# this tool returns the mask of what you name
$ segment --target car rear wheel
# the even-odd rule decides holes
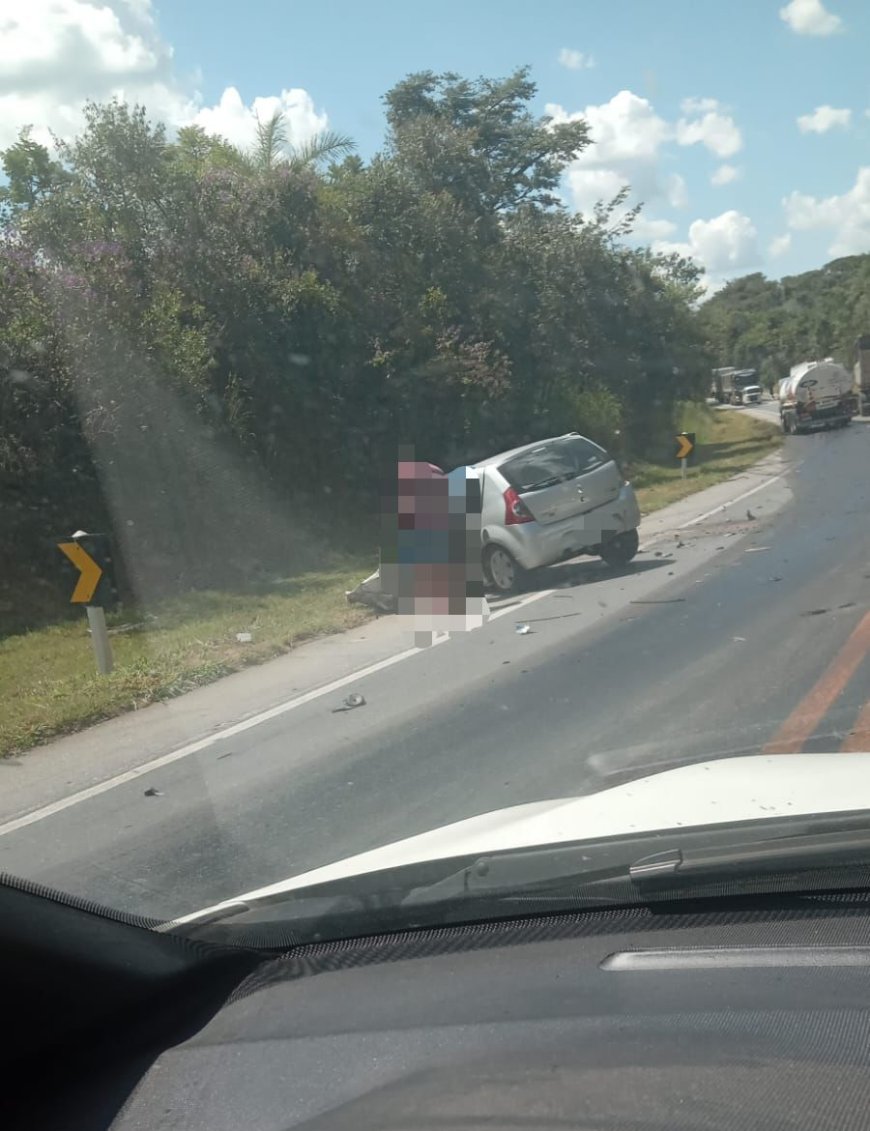
[[[608,564],[614,566],[623,566],[628,564],[638,552],[639,546],[639,537],[637,528],[620,534],[608,541],[602,544],[600,551],[601,558]]]
[[[501,546],[491,544],[484,549],[483,556],[483,565],[485,577],[492,589],[498,593],[506,595],[516,591],[520,586],[525,577],[525,572],[508,549]]]

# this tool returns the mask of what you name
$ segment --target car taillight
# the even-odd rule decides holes
[[[514,488],[510,487],[503,494],[505,505],[505,525],[523,524],[534,521],[533,516],[522,501]]]

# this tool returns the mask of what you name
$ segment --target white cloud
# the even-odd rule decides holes
[[[660,240],[654,242],[653,249],[666,254],[674,252],[694,259],[705,268],[708,276],[707,289],[715,289],[728,276],[755,266],[759,263],[760,257],[757,241],[757,230],[749,217],[734,210],[730,210],[708,220],[697,219],[691,223],[688,233],[688,240],[683,242]]]
[[[645,217],[642,212],[635,222],[634,233],[638,240],[651,242],[666,240],[676,232],[677,226],[674,222],[664,219],[653,219]]]
[[[666,180],[666,194],[668,202],[673,208],[684,208],[688,203],[688,192],[685,180],[680,174],[674,173],[668,176]]]
[[[771,240],[768,246],[768,255],[772,258],[778,258],[790,250],[792,238],[790,233],[787,232]]]
[[[681,105],[682,116],[677,123],[669,122],[659,115],[650,101],[628,90],[622,90],[607,102],[571,113],[555,103],[545,109],[555,122],[582,119],[588,124],[591,143],[568,168],[566,178],[571,203],[577,211],[589,214],[598,201],[609,201],[626,185],[632,190],[627,207],[640,202],[649,207],[665,204],[672,208],[684,208],[688,203],[689,196],[685,180],[678,172],[664,172],[670,146],[700,144],[720,156],[730,155],[742,147],[740,131],[726,109],[714,98],[687,98]],[[644,211],[633,232],[638,239],[666,240],[676,228],[670,220],[652,218]],[[738,171],[730,166],[722,166],[730,172],[719,171],[720,184],[737,177]]]
[[[680,145],[687,146],[700,143],[717,156],[721,158],[732,156],[742,148],[742,135],[733,118],[715,99],[685,99],[680,107],[685,116],[679,119],[676,126],[676,138]]]
[[[305,90],[298,88],[282,91],[279,96],[256,97],[250,106],[246,105],[235,87],[227,87],[216,106],[201,109],[192,120],[210,134],[219,135],[235,145],[246,148],[256,140],[257,121],[266,121],[276,112],[283,112],[289,139],[297,141],[303,140],[325,129],[328,123],[327,115],[317,113],[312,98]]]
[[[33,125],[35,139],[48,144],[51,131],[68,137],[82,127],[85,100],[105,101],[115,97],[145,105],[151,117],[173,128],[196,121],[209,131],[222,133],[237,144],[248,144],[255,136],[257,111],[263,116],[280,107],[286,111],[289,139],[302,142],[326,125],[326,114],[317,113],[308,92],[296,89],[284,90],[280,95],[257,99],[247,108],[235,88],[228,88],[213,107],[203,107],[201,98],[177,72],[171,47],[159,36],[152,0],[32,0],[14,4],[0,0],[2,31],[0,38],[0,148],[13,142],[22,126]]]
[[[650,102],[628,90],[622,90],[605,104],[588,106],[583,110],[570,114],[557,104],[547,104],[546,111],[556,122],[584,119],[589,126],[592,143],[577,160],[584,165],[595,166],[654,159],[662,142],[668,138],[670,131],[667,123],[656,114]]]
[[[703,114],[709,112],[718,110],[719,104],[717,99],[707,97],[703,98],[691,97],[681,101],[681,110],[683,114]]]
[[[779,12],[780,18],[797,34],[812,36],[829,36],[842,30],[843,24],[840,17],[828,11],[820,0],[790,0]]]
[[[726,163],[719,166],[712,174],[710,180],[712,185],[717,186],[723,186],[733,182],[740,177],[740,170],[732,165]]]
[[[828,252],[833,256],[843,256],[870,251],[870,167],[864,166],[859,169],[853,187],[842,194],[821,199],[795,191],[783,200],[788,227],[793,230],[829,230],[834,234]]]
[[[569,167],[566,175],[573,205],[580,212],[590,212],[597,201],[610,199],[625,185],[631,185],[633,200],[648,202],[665,199],[673,188],[658,174],[659,150],[672,132],[666,121],[657,115],[649,101],[624,89],[602,105],[592,105],[570,114],[559,105],[549,104],[545,110],[556,122],[583,118],[589,126],[591,143]]]
[[[822,134],[836,127],[845,128],[849,126],[851,119],[851,109],[837,109],[827,105],[823,105],[816,108],[812,113],[800,116],[796,120],[801,133],[812,132]]]
[[[577,50],[567,48],[563,48],[559,51],[558,60],[559,64],[568,69],[573,70],[592,69],[596,64],[594,57],[590,55]]]
[[[150,4],[147,0],[95,3],[84,0],[30,0],[25,4],[4,5],[3,33],[0,37],[0,146],[12,143],[23,125],[33,124],[35,138],[48,142],[50,129],[66,135],[81,126],[81,109],[85,99],[105,100],[115,95],[139,99],[162,117],[170,111],[177,116],[188,101],[174,77],[171,49],[157,35]]]

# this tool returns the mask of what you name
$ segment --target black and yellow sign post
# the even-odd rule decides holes
[[[115,581],[110,538],[106,535],[78,531],[67,540],[58,543],[58,547],[77,572],[70,599],[71,603],[85,606],[98,672],[105,675],[111,673],[113,666],[113,657],[105,617],[105,609],[114,607],[117,602],[117,591]]]
[[[695,433],[682,432],[675,437],[675,457],[680,461],[681,469],[681,477],[685,480],[688,463],[692,461],[696,444],[696,437]]]

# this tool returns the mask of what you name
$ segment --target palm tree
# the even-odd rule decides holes
[[[282,110],[276,110],[266,121],[257,120],[257,139],[253,149],[244,156],[254,168],[265,171],[284,165],[296,169],[318,164],[325,160],[347,155],[355,149],[355,144],[351,138],[331,130],[320,131],[301,145],[291,145],[287,136],[286,117]]]

